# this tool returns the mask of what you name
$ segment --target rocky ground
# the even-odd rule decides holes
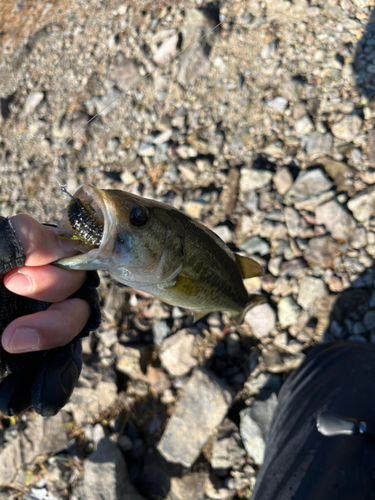
[[[375,342],[375,301],[373,263],[375,248],[375,23],[372,0],[224,0],[219,6],[198,1],[67,1],[1,0],[0,5],[0,213],[7,216],[26,211],[42,222],[57,222],[67,201],[58,185],[64,183],[71,192],[85,182],[104,188],[119,188],[169,203],[212,228],[232,248],[252,256],[264,266],[265,277],[247,282],[249,292],[263,292],[268,302],[247,314],[244,325],[234,326],[226,315],[212,314],[194,323],[190,313],[115,284],[102,273],[103,325],[84,344],[85,367],[70,403],[54,419],[43,419],[29,412],[18,419],[1,419],[0,499],[119,499],[223,500],[249,498],[264,454],[264,442],[282,381],[299,365],[310,347],[323,339],[345,338],[363,342]]]

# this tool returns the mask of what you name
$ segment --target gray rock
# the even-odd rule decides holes
[[[357,342],[367,342],[368,340],[364,337],[360,335],[352,335],[348,337],[348,341]]]
[[[117,328],[108,328],[110,329],[100,332],[96,332],[96,334],[100,340],[101,344],[103,344],[106,348],[110,348],[118,341]]]
[[[64,408],[67,411],[71,412],[76,423],[81,426],[88,422],[97,419],[99,414],[109,409],[114,403],[117,397],[117,387],[114,382],[104,381],[100,381],[95,389],[88,387],[76,387],[70,400]]]
[[[318,195],[327,191],[332,187],[332,183],[326,176],[322,169],[314,169],[312,170],[308,170],[300,171],[293,185],[287,194],[288,199],[292,198],[290,199],[297,201],[306,199],[312,197],[310,196]]]
[[[129,480],[125,461],[121,452],[117,446],[107,438],[104,438],[99,442],[97,450],[90,455],[88,459],[84,461],[84,481],[83,488],[85,500],[145,500],[139,494]]]
[[[186,145],[185,144],[178,146],[176,149],[177,154],[183,159],[188,160],[186,159],[194,158],[198,156],[198,153],[195,148],[190,145]],[[193,180],[191,179],[195,177],[195,173],[191,171],[190,171],[188,175],[187,168],[182,165],[178,165],[180,170],[188,180]]]
[[[261,390],[265,390],[270,392],[273,391],[277,391],[280,389],[282,382],[281,376],[274,374],[261,372],[259,375],[253,378],[252,377],[247,381],[245,382],[244,387],[249,395],[255,395],[260,394]]]
[[[166,339],[168,336],[171,330],[169,326],[165,320],[158,320],[153,323],[152,328],[153,338],[153,342],[157,347],[161,347],[163,343],[164,339]]]
[[[139,66],[137,62],[133,59],[129,59],[114,68],[111,75],[111,78],[122,93],[134,88],[141,79],[139,72]]]
[[[265,45],[262,50],[261,53],[262,60],[263,59],[267,59],[271,58],[276,54],[278,45],[278,40],[273,40]]]
[[[193,472],[188,474],[181,478],[173,477],[171,479],[171,486],[168,497],[171,500],[204,500],[205,496],[205,484],[208,474],[202,471],[203,472]]]
[[[281,112],[285,111],[288,105],[288,100],[285,98],[281,96],[277,96],[277,97],[271,99],[267,102],[267,106],[276,111]]]
[[[135,380],[130,380],[127,385],[126,391],[127,395],[135,397],[143,398],[147,397],[147,396],[149,392],[149,385],[146,381],[137,379]]]
[[[351,161],[354,166],[359,169],[361,169],[362,165],[362,152],[361,148],[354,148],[351,150],[350,157]]]
[[[324,237],[311,238],[308,242],[304,255],[305,260],[312,266],[317,266],[324,269],[334,267],[334,260],[340,253],[340,249],[338,244],[332,237],[328,236],[322,236]]]
[[[360,222],[365,223],[372,217],[375,215],[375,186],[372,186],[359,193],[354,197],[350,199],[348,203],[348,207],[352,212],[355,219]]]
[[[138,150],[138,155],[142,157],[153,157],[155,153],[155,147],[154,145],[147,143],[143,143]]]
[[[250,406],[240,412],[240,432],[243,443],[248,454],[258,466],[264,462],[265,444],[270,424],[276,409],[278,400],[276,395],[272,394],[266,401],[256,401]]]
[[[133,183],[136,182],[136,177],[128,170],[124,170],[120,175],[121,182],[125,185],[123,186],[128,186]]]
[[[323,157],[318,160],[324,167],[326,172],[334,181],[338,191],[346,191],[353,190],[352,183],[353,171],[346,163],[339,161],[334,160],[328,157]]]
[[[163,343],[159,357],[163,366],[171,375],[176,377],[186,375],[191,369],[197,365],[198,360],[192,356],[192,352],[197,331],[193,329],[183,329],[166,339]]]
[[[122,92],[113,87],[108,93],[104,95],[99,97],[95,96],[90,99],[85,103],[89,109],[92,105],[95,109],[95,113],[100,113],[101,116],[107,116],[117,104],[116,103],[122,97]]]
[[[170,139],[173,133],[172,129],[170,128],[160,133],[153,139],[153,143],[158,146],[159,146],[168,142]]]
[[[245,201],[244,206],[253,214],[258,212],[259,210],[259,197],[256,191],[250,191],[250,192]]]
[[[37,457],[42,455],[55,454],[66,448],[68,443],[68,428],[64,425],[66,415],[64,411],[60,411],[56,416],[44,418],[38,415],[35,420],[29,423],[28,427],[24,431],[20,431],[18,436],[1,448],[0,455],[0,487],[13,486],[17,486],[24,487],[24,482],[25,478],[17,478],[17,474],[24,465],[30,466]],[[18,484],[20,480],[22,484]]]
[[[188,202],[185,203],[184,208],[186,214],[193,218],[198,219],[201,217],[202,213],[208,210],[210,206],[206,201],[202,199],[203,200],[196,199],[198,200],[192,200]]]
[[[244,167],[241,170],[240,181],[239,188],[241,193],[247,193],[251,191],[259,189],[268,185],[271,180],[273,175],[271,171],[265,170],[257,170],[252,168]]]
[[[282,156],[284,152],[284,144],[281,140],[278,140],[271,142],[264,147],[263,150],[264,153],[272,157],[278,158],[282,157]]]
[[[26,100],[24,110],[24,114],[28,115],[32,113],[43,99],[45,95],[41,92],[34,92],[30,94],[29,94]]]
[[[280,300],[277,305],[278,313],[278,318],[280,322],[283,327],[288,327],[296,323],[300,314],[301,310],[295,301],[290,295],[281,299]]]
[[[277,257],[271,258],[268,263],[268,269],[273,276],[279,276],[280,272],[280,268],[283,258],[279,256]]]
[[[320,133],[314,130],[307,138],[305,144],[306,150],[310,157],[315,158],[323,155],[330,154],[332,149],[333,143],[333,136],[329,133]]]
[[[183,395],[177,403],[157,448],[167,461],[174,463],[179,463],[186,467],[190,467],[198,457],[204,445],[225,416],[233,401],[233,395],[230,389],[219,379],[207,370],[200,369],[195,371],[186,386]]]
[[[168,160],[168,143],[165,142],[157,146],[155,152],[153,159],[155,163],[155,164],[165,162]],[[169,176],[172,171],[170,165],[169,170]],[[177,173],[177,169],[175,166],[175,170]]]
[[[153,61],[158,64],[161,65],[167,64],[171,58],[177,53],[177,48],[179,37],[180,36],[176,33],[170,37],[163,41],[156,51],[153,56]]]
[[[194,85],[198,77],[206,71],[208,63],[208,57],[215,38],[216,32],[211,30],[215,24],[213,19],[209,15],[208,11],[195,9],[187,10],[185,19],[185,23],[181,31],[182,39],[182,50],[177,78],[178,82],[183,86]]]
[[[352,216],[345,210],[341,204],[334,200],[317,207],[315,212],[316,218],[316,223],[320,225],[324,225],[329,232],[331,233],[332,237],[341,242],[347,241],[356,228],[356,223]]]
[[[101,310],[106,320],[110,323],[117,324],[120,319],[121,321],[121,311],[125,304],[125,294],[121,288],[117,285],[113,283],[110,287],[108,291],[105,299],[103,308]]]
[[[288,80],[283,86],[282,91],[283,96],[287,98],[289,101],[296,102],[300,100],[302,95],[305,84],[300,80],[292,78],[293,79]]]
[[[146,376],[142,371],[140,365],[141,353],[140,349],[129,347],[125,347],[121,345],[117,346],[116,345],[118,357],[116,363],[116,369],[120,372],[126,375],[133,380],[146,380]]]
[[[286,207],[284,213],[285,217],[285,221],[287,228],[289,236],[293,238],[298,236],[299,234],[300,222],[301,218],[299,214],[294,208],[290,207]]]
[[[283,167],[278,170],[277,171],[273,178],[273,182],[279,194],[284,194],[289,190],[293,183],[293,178],[288,168],[284,167]]]
[[[269,244],[263,239],[258,236],[253,236],[243,242],[239,247],[240,249],[244,251],[250,255],[259,254],[263,256],[269,254],[270,248]]]
[[[223,225],[219,226],[217,226],[211,230],[216,234],[226,243],[232,241],[233,237],[233,231],[230,230],[227,225]]]
[[[266,337],[275,326],[276,318],[275,312],[269,304],[265,303],[258,306],[254,308],[247,312],[244,319],[246,323],[250,326],[255,337],[259,339]]]
[[[288,372],[295,369],[300,365],[304,358],[304,356],[301,352],[295,355],[283,354],[274,346],[263,348],[262,353],[262,357],[266,368],[269,372],[274,373],[281,373]]]
[[[330,200],[334,197],[335,193],[334,191],[330,191],[313,196],[312,196],[307,199],[299,201],[295,201],[294,206],[297,210],[305,210],[309,212],[315,212],[316,208],[320,205]]]
[[[212,447],[211,464],[212,468],[217,470],[224,469],[228,469],[236,464],[237,461],[247,454],[242,446],[238,428],[233,422],[228,419],[226,419],[223,423],[215,440]]]
[[[361,129],[362,125],[362,119],[357,115],[351,115],[345,117],[339,122],[332,125],[331,129],[333,134],[336,138],[341,139],[347,142],[350,142],[357,136]]]
[[[365,315],[363,319],[363,322],[366,328],[366,329],[370,331],[371,329],[375,328],[375,311],[373,311],[369,310]]]
[[[296,133],[299,135],[307,135],[311,133],[313,131],[314,127],[313,123],[311,119],[307,114],[296,121],[294,125]]]
[[[296,259],[293,259],[289,261],[284,262],[281,266],[280,272],[280,276],[284,277],[289,277],[300,278],[304,273],[305,267],[306,269],[306,264],[304,260],[300,258]]]
[[[353,334],[356,335],[360,335],[366,332],[366,329],[362,322],[358,321],[359,322],[354,323],[353,328]]]
[[[312,308],[315,304],[316,300],[320,299],[327,293],[325,284],[324,284],[323,280],[313,277],[307,276],[302,279],[300,285],[299,292],[297,302],[303,309],[308,310]]]
[[[133,442],[132,441],[128,436],[124,435],[123,435],[119,437],[117,443],[118,447],[123,451],[126,452],[131,450],[133,446]]]

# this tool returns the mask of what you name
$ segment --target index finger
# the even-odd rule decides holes
[[[44,226],[31,217],[25,214],[21,214],[11,218],[11,222],[21,244],[26,259],[25,266],[43,266],[63,257],[71,256],[77,253],[74,249],[77,244],[75,241],[65,240],[57,237],[57,232],[55,228]]]

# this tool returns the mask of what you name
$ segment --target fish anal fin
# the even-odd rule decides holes
[[[242,277],[244,279],[263,276],[262,268],[259,263],[252,259],[248,257],[242,256],[236,253],[235,255],[237,266]]]
[[[199,320],[208,314],[210,313],[207,311],[193,311],[193,315],[194,321],[195,322]]]
[[[249,300],[247,304],[241,312],[234,318],[237,324],[242,324],[244,320],[244,318],[247,312],[253,308],[266,302],[266,298],[262,295],[255,294],[249,296]]]

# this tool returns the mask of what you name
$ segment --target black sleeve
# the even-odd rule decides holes
[[[81,333],[65,346],[49,350],[17,354],[7,353],[0,344],[0,372],[3,379],[0,385],[0,411],[7,415],[15,415],[33,406],[36,412],[44,416],[50,416],[56,414],[68,401],[78,380],[82,367],[82,357],[81,338],[99,326],[101,320],[98,294],[96,289],[99,283],[97,272],[90,271],[83,286],[69,298],[81,298],[89,303],[91,311],[89,319]],[[9,219],[0,216],[0,337],[8,324],[18,317],[45,310],[49,307],[50,303],[27,298],[15,294],[6,289],[2,282],[3,275],[7,272],[24,264],[25,259],[21,245]]]

